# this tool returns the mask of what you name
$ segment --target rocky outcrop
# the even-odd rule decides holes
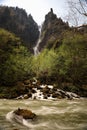
[[[69,100],[73,99],[80,98],[80,96],[72,92],[70,92],[64,91],[52,85],[42,85],[37,83],[39,82],[36,81],[28,84],[27,85],[27,93],[16,98],[17,99],[35,99],[33,100],[38,99],[36,100],[50,99],[54,100],[57,99],[55,100],[60,99],[66,98],[64,99],[71,99]],[[25,83],[28,83],[28,81],[25,81]]]
[[[23,40],[25,46],[26,45],[31,51],[35,45],[37,40],[39,36],[39,31],[37,23],[36,23],[30,13],[30,15],[27,15],[26,11],[23,9],[17,8],[19,7],[14,7],[0,6],[0,27],[5,29],[15,34]]]
[[[13,112],[15,113],[13,114],[23,117],[23,119],[32,119],[36,118],[36,114],[34,113],[32,113],[32,111],[24,109],[21,109],[19,108]]]
[[[60,41],[62,37],[62,34],[64,31],[69,29],[69,27],[68,23],[63,22],[61,18],[57,18],[56,14],[53,13],[53,9],[51,8],[50,12],[45,16],[45,20],[42,26],[41,35],[41,42],[39,44],[39,48],[40,52],[44,47],[50,48],[54,47],[55,48],[59,46],[60,45]]]

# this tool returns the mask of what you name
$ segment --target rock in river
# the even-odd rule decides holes
[[[23,117],[23,119],[32,119],[36,118],[36,114],[34,113],[32,113],[32,111],[26,109],[22,109],[18,108],[18,109],[14,111],[14,115],[15,114],[19,116]]]

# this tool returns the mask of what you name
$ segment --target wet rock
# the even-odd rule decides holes
[[[72,94],[67,93],[66,96],[68,99],[72,100],[74,98],[70,95]]]
[[[32,89],[31,91],[32,93],[36,93],[36,90]]]
[[[57,98],[59,96],[55,93],[53,93],[52,96],[52,98]]]
[[[48,99],[47,95],[44,95],[44,99]]]
[[[41,90],[43,93],[44,94],[48,94],[50,90],[47,85],[46,87]]]
[[[71,93],[71,95],[75,98],[80,98],[80,96],[74,93]]]
[[[24,97],[24,99],[28,99],[29,98],[27,94],[25,94]]]
[[[57,88],[55,87],[54,86],[53,91],[57,91]]]
[[[38,98],[35,96],[32,98],[35,100]]]
[[[53,89],[50,89],[49,94],[53,94]]]
[[[47,94],[47,97],[50,97],[50,94]]]
[[[32,82],[28,80],[27,80],[24,82],[25,86],[23,87],[27,88],[26,94],[25,92],[23,96],[23,94],[15,99],[28,99],[29,98],[34,99],[38,99],[36,100],[41,99],[52,99],[50,98],[54,99],[52,98],[60,99],[64,98],[69,99],[79,98],[80,97],[76,94],[71,92],[63,91],[62,89],[58,89],[58,86],[48,85],[42,85],[36,81],[35,80],[35,84],[32,84],[33,81],[34,83],[34,79]]]
[[[32,94],[30,93],[28,93],[28,97],[31,98],[32,96]]]
[[[61,93],[63,95],[65,95],[66,92],[60,89],[57,89],[57,91]]]
[[[19,130],[17,129],[12,129],[15,130]]]
[[[74,93],[70,92],[66,92],[66,97],[67,95],[68,99],[80,98],[80,96]]]
[[[42,90],[42,87],[39,85],[35,86],[38,88],[36,89]]]
[[[23,99],[23,96],[22,95],[16,98],[17,99]]]
[[[24,118],[25,119],[33,119],[37,116],[36,115],[35,113],[32,113],[32,111],[24,109],[22,109],[18,108],[18,109],[14,111],[14,115],[15,114]]]

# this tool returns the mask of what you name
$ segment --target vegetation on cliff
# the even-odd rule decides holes
[[[16,82],[22,80],[27,76],[28,76],[32,75],[30,74],[31,72],[30,68],[31,64],[31,56],[27,48],[23,46],[21,41],[20,38],[16,37],[15,36],[15,35],[9,32],[4,30],[5,29],[0,29],[0,84],[3,85],[14,85],[15,83]]]
[[[45,16],[45,20],[42,26],[41,35],[41,41],[39,45],[39,49],[40,51],[44,49],[45,47],[49,49],[53,47],[54,47],[54,48],[59,46],[60,44],[60,40],[62,39],[62,35],[64,31],[70,30],[70,28],[68,24],[68,22],[64,22],[61,18],[57,18],[56,13],[55,15],[52,8],[49,13]],[[59,43],[58,44],[58,45],[55,44]]]
[[[41,83],[49,84],[53,84],[58,88],[65,89],[63,90],[76,92],[82,96],[87,96],[87,26],[82,26],[79,28],[70,28],[68,24],[62,21],[61,18],[58,19],[51,8],[51,11],[46,15],[44,25],[43,23],[41,38],[41,42],[39,48],[41,50],[42,50],[39,55],[35,56],[30,53],[27,47],[23,46],[24,44],[22,37],[20,35],[21,39],[13,34],[12,33],[0,28],[0,94],[1,92],[0,97],[5,97],[14,98],[18,96],[18,95],[25,94],[27,91],[27,83],[25,86],[24,83],[27,78],[29,82],[33,77],[34,77],[38,79]],[[34,45],[36,41],[33,37],[32,36],[36,37],[37,32],[39,33],[35,22],[35,27],[32,23],[32,15],[28,16],[31,17],[29,21],[30,33],[31,31],[30,35],[26,30],[26,33],[24,33],[25,37],[26,40],[30,40],[27,38],[28,34],[32,41],[28,43],[34,43],[30,46],[34,47],[32,46]],[[14,23],[9,24],[8,23],[10,22],[6,22],[5,25],[0,22],[0,26],[9,30],[9,26]],[[19,25],[24,25],[19,23],[24,21],[24,19],[19,20],[20,22],[17,21],[18,19],[16,21],[20,24],[17,26],[13,25],[16,27],[12,30],[19,32],[20,29],[18,29]],[[19,12],[23,10],[14,8],[10,8],[11,12],[10,11],[10,15],[13,15],[15,11],[19,10]],[[7,7],[3,7],[4,10],[4,8],[8,10],[10,9]],[[3,16],[1,12],[0,16],[1,17]],[[27,25],[25,29],[28,29]],[[34,34],[31,36],[31,32],[32,33]],[[18,15],[21,14],[17,12]],[[36,30],[32,31],[34,30],[36,26]],[[7,14],[7,18],[8,20],[8,16]],[[2,12],[4,12],[3,9]],[[22,13],[23,14],[24,10]],[[27,15],[26,18],[27,20]],[[21,34],[20,32],[19,35]],[[1,7],[0,10],[1,11]]]
[[[19,7],[14,7],[0,6],[0,27],[5,29],[13,33],[17,36],[20,37],[23,41],[25,46],[26,45],[31,51],[32,49],[35,45],[39,35],[39,32],[37,23],[36,23],[31,15],[27,15],[26,11],[23,9],[17,8]]]
[[[44,49],[41,53],[41,54],[34,58],[33,65],[34,69],[33,69],[38,78],[42,81],[49,84],[50,83],[55,83],[59,86],[58,87],[62,88],[66,90],[77,92],[84,91],[87,90],[87,86],[86,88],[87,82],[87,62],[87,33],[84,34],[76,33],[72,31],[69,31],[65,32],[61,41],[61,45],[57,48],[55,49],[53,48],[49,50],[50,49]],[[68,82],[68,86],[67,84]],[[84,87],[84,90],[83,89]],[[87,93],[86,94],[87,96]]]

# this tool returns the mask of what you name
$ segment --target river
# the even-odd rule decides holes
[[[71,100],[61,99],[56,101],[48,100],[12,100],[0,99],[0,130],[36,130],[87,130],[87,99],[81,99]],[[11,120],[11,111],[16,110],[14,109],[20,108],[18,107],[25,109],[29,109],[37,115],[37,119],[34,121],[27,122],[23,122],[23,124],[19,123],[15,120]]]

